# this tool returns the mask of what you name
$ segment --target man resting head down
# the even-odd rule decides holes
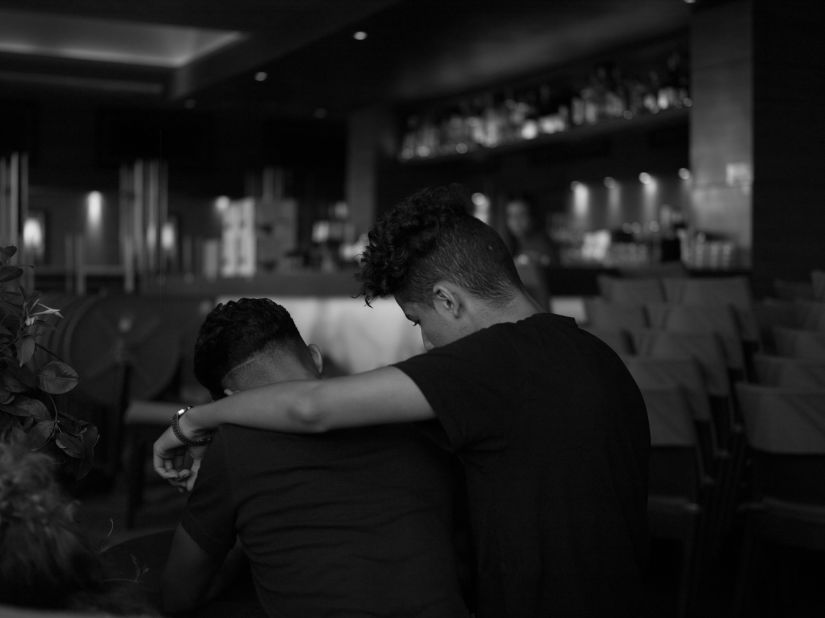
[[[202,464],[176,534],[164,578],[163,601],[168,611],[189,610],[206,600],[223,560],[238,539],[249,560],[259,599],[269,616],[288,617],[357,616],[392,616],[445,618],[468,616],[460,593],[452,540],[452,471],[449,460],[423,434],[433,428],[423,423],[328,432],[322,435],[303,436],[224,425],[217,431]],[[322,367],[319,348],[305,344],[286,309],[267,299],[244,299],[218,306],[206,318],[196,343],[195,368],[197,377],[216,399],[259,386],[293,380],[318,379]]]

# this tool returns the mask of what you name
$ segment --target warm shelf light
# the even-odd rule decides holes
[[[643,172],[639,174],[639,181],[643,184],[647,185],[652,184],[653,180],[652,176],[648,173],[647,172]]]
[[[358,41],[362,41],[366,39],[368,35],[365,31],[357,31],[353,34],[353,38]]]
[[[268,74],[264,71],[259,71],[255,73],[254,77],[255,81],[259,82],[263,82],[264,81],[268,78]]]

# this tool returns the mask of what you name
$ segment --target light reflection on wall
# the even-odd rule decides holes
[[[86,199],[87,228],[90,233],[99,233],[101,227],[103,215],[103,195],[98,191],[93,191],[87,194]]]
[[[585,229],[589,227],[590,203],[590,191],[587,185],[578,181],[571,182],[572,198],[572,213],[574,226],[578,229]]]

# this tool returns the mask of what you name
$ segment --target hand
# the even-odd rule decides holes
[[[179,441],[170,427],[155,441],[153,448],[153,465],[157,474],[182,490],[191,491],[197,476],[199,468],[207,447],[203,446],[197,447],[187,447]]]

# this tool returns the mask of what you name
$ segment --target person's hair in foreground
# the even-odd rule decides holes
[[[408,197],[379,219],[369,234],[369,243],[364,252],[359,279],[362,285],[361,292],[368,304],[373,298],[393,295],[405,301],[431,303],[433,284],[443,279],[461,286],[474,295],[490,302],[507,303],[522,286],[508,249],[496,231],[470,214],[468,202],[457,186],[426,188]]]
[[[196,378],[216,400],[224,397],[225,381],[228,374],[262,355],[271,356],[288,352],[314,372],[313,361],[303,340],[287,310],[270,299],[262,298],[242,298],[217,305],[208,315],[200,329],[195,346],[194,367]]]
[[[116,613],[144,613],[148,608],[142,601],[106,582],[104,567],[100,556],[93,548],[75,521],[75,503],[66,498],[55,477],[56,462],[46,454],[34,452],[17,443],[0,442],[0,568],[0,603],[32,608],[104,611]]]

